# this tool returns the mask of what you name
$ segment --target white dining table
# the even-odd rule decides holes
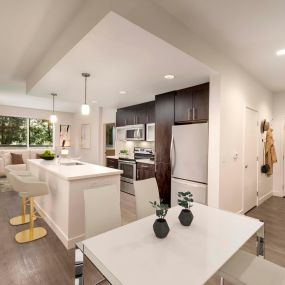
[[[256,219],[195,203],[192,209],[194,219],[190,227],[186,227],[180,224],[178,217],[181,210],[179,206],[169,209],[166,219],[171,230],[165,239],[158,239],[155,235],[152,227],[156,217],[150,216],[83,241],[78,244],[83,253],[112,285],[147,285],[162,284],[167,285],[182,284],[201,285],[206,283],[253,235],[258,235],[263,241],[264,235],[264,223]]]

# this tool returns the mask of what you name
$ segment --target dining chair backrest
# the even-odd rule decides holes
[[[155,210],[150,204],[150,200],[151,202],[155,201],[160,202],[159,192],[156,180],[155,178],[151,178],[143,180],[135,181],[134,182],[135,195],[136,207],[136,211],[137,219],[139,219],[155,214]]]
[[[120,198],[120,192],[116,185],[107,185],[85,190],[84,192],[85,214],[85,238],[89,238],[102,233],[121,226],[121,221]]]

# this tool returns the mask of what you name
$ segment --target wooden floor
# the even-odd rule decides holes
[[[14,237],[16,233],[26,228],[26,226],[11,227],[8,222],[10,218],[20,213],[20,200],[15,192],[0,192],[0,269],[0,284],[15,285],[32,285],[42,284],[57,285],[74,284],[73,275],[73,268],[74,254],[73,250],[67,251],[60,241],[49,227],[41,220],[36,221],[36,225],[43,225],[48,231],[48,235],[42,239],[28,244],[20,245],[15,242]],[[265,221],[266,245],[266,258],[285,267],[285,199],[282,198],[272,197],[259,207],[252,210],[248,215]],[[135,208],[134,197],[127,194],[122,193],[121,202],[123,223],[125,224],[135,220]],[[255,241],[253,238],[245,247],[246,250],[254,252],[255,248]],[[206,285],[212,285],[219,284],[219,278],[214,276]],[[95,273],[95,278],[102,279],[99,275]]]

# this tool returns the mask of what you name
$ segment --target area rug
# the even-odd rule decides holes
[[[7,178],[0,178],[0,192],[4,192],[11,191],[12,189],[9,183]]]

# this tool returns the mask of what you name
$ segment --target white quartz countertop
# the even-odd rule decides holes
[[[118,156],[106,156],[106,158],[116,159],[120,159],[119,158]]]
[[[32,164],[45,169],[66,180],[76,180],[96,177],[116,175],[119,175],[123,172],[120,170],[106,167],[79,161],[68,159],[61,159],[59,164],[57,159],[52,160],[48,161],[41,159],[29,159],[27,164]],[[78,163],[80,165],[69,165],[74,163]]]

